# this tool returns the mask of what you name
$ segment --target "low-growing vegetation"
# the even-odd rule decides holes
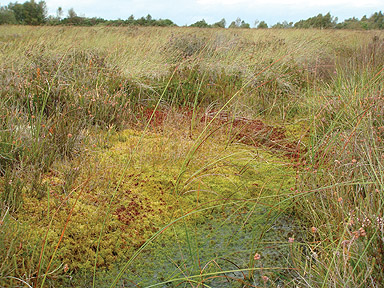
[[[0,286],[13,287],[338,287],[381,287],[384,282],[383,165],[383,107],[384,34],[379,31],[248,29],[222,29],[131,27],[63,27],[3,26],[0,32],[0,234]]]
[[[30,0],[23,3],[11,2],[5,6],[0,6],[0,25],[9,24],[13,25],[17,24],[22,25],[46,25],[55,26],[59,25],[80,26],[119,26],[170,27],[177,26],[171,19],[155,19],[149,14],[136,19],[134,15],[131,15],[126,19],[109,20],[98,17],[91,17],[79,16],[73,8],[68,9],[67,15],[64,15],[64,11],[60,5],[56,11],[56,15],[48,15],[48,11],[46,2],[42,0],[37,3],[33,0]],[[285,29],[292,28],[309,29],[307,28],[330,29],[340,29],[371,30],[384,29],[384,16],[381,10],[369,16],[365,15],[360,19],[353,17],[338,23],[338,18],[331,15],[330,12],[324,15],[320,13],[316,16],[300,20],[296,23],[284,21],[281,23],[279,22],[271,26],[271,28]],[[207,28],[226,28],[227,21],[223,17],[221,20],[212,24],[208,24],[204,19],[198,21],[190,25],[190,27]],[[251,28],[251,25],[239,17],[229,24],[227,28]],[[267,22],[256,20],[252,28],[264,29],[269,28]]]

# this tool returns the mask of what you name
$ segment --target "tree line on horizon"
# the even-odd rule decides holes
[[[17,2],[13,3],[12,2],[5,6],[0,6],[0,24],[29,25],[58,25],[91,26],[99,25],[112,26],[177,26],[172,20],[166,19],[153,19],[149,13],[146,17],[136,18],[132,15],[125,20],[121,19],[115,20],[107,20],[102,18],[94,17],[90,18],[78,15],[73,8],[69,9],[65,18],[63,9],[59,7],[56,12],[56,16],[48,15],[47,8],[45,1],[36,2],[31,0],[22,4]],[[253,28],[265,29],[267,28],[281,28],[285,29],[292,28],[307,28],[330,29],[359,29],[363,30],[380,29],[384,29],[384,14],[380,11],[373,13],[370,17],[364,16],[360,19],[355,17],[347,19],[340,23],[337,22],[338,18],[333,16],[329,13],[324,15],[320,13],[316,16],[294,23],[285,21],[277,23],[269,27],[265,21],[255,21]],[[223,17],[219,22],[209,24],[203,19],[192,24],[188,27],[211,28],[226,28],[226,21]],[[251,28],[251,25],[240,18],[228,24],[228,28]]]

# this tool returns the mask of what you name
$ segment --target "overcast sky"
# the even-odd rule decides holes
[[[50,15],[55,15],[58,7],[63,7],[65,17],[69,8],[74,8],[75,12],[80,16],[93,17],[100,17],[106,19],[126,19],[133,14],[136,19],[149,14],[156,19],[164,19],[168,18],[180,26],[192,24],[204,18],[210,24],[217,22],[224,18],[226,19],[227,25],[238,17],[253,26],[255,20],[266,21],[269,26],[285,20],[294,22],[314,16],[320,13],[325,14],[329,12],[334,16],[339,17],[339,22],[352,17],[360,18],[365,15],[369,16],[375,12],[384,11],[384,0],[167,0],[163,1],[159,0],[80,0],[45,0]],[[18,1],[22,3],[25,1]]]

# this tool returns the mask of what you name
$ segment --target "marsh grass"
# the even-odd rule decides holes
[[[136,285],[148,287],[171,285],[224,287],[285,286],[329,287],[366,285],[378,288],[382,282],[383,220],[382,210],[383,60],[383,36],[379,32],[295,30],[253,30],[123,27],[34,27],[4,26],[1,31],[0,164],[1,201],[0,210],[0,283],[9,286],[58,286],[62,285],[101,286]],[[168,268],[152,275],[148,269],[160,265]],[[256,133],[246,125],[260,121]],[[286,147],[296,150],[288,156]]]
[[[381,57],[368,52],[377,40],[373,39],[373,43],[369,43],[350,59],[349,63],[338,67],[332,90],[327,92],[327,99],[313,123],[314,134],[312,138],[312,152],[309,154],[307,172],[302,174],[303,178],[301,188],[305,201],[301,202],[305,211],[311,211],[309,219],[314,227],[310,233],[315,241],[309,247],[309,264],[302,282],[310,286],[334,287],[365,286],[379,287],[384,275],[380,269],[383,234],[381,222],[383,194],[382,189],[382,143],[381,134],[378,129],[382,124],[382,118],[378,113],[382,104],[383,65],[375,62],[376,57]],[[317,272],[312,273],[311,269]]]

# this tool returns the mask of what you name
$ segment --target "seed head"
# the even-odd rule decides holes
[[[261,255],[258,253],[257,252],[254,256],[254,260],[258,260],[261,259]]]

